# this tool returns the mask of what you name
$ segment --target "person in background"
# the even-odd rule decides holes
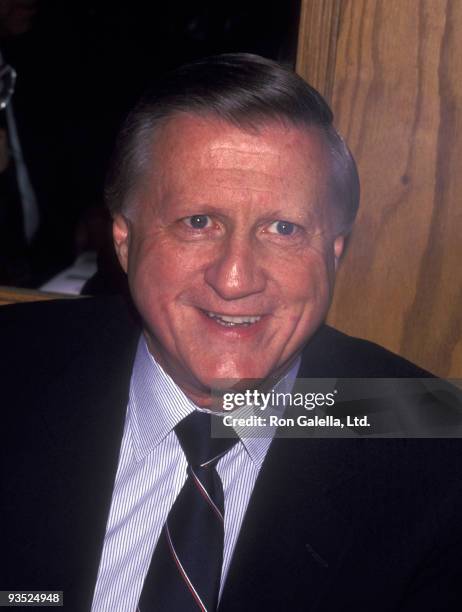
[[[3,237],[0,249],[0,284],[26,286],[31,282],[30,255],[30,246],[37,232],[40,221],[40,215],[35,193],[24,158],[16,124],[12,98],[14,91],[16,76],[15,70],[6,62],[0,47],[0,223]],[[0,45],[3,40],[22,35],[30,30],[36,11],[36,0],[0,0]]]

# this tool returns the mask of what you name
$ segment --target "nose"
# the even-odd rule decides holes
[[[266,284],[266,278],[263,270],[259,263],[258,249],[248,237],[230,237],[220,245],[220,250],[210,265],[205,270],[205,280],[223,300],[234,300],[250,296],[264,291]]]

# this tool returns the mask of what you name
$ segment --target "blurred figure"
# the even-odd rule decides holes
[[[31,276],[29,248],[39,227],[39,212],[35,194],[24,159],[21,145],[17,130],[12,100],[15,86],[16,74],[14,68],[7,63],[0,48],[0,222],[3,238],[0,248],[0,284],[17,285],[30,285]],[[0,43],[9,38],[26,33],[30,29],[36,10],[36,0],[0,0]]]

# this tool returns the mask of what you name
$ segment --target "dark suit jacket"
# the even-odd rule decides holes
[[[441,611],[462,609],[462,527],[462,449],[459,440],[353,439],[274,439],[261,471],[243,523],[220,606],[220,612],[247,610],[340,611]],[[89,611],[104,538],[127,403],[130,374],[140,328],[121,301],[85,299],[1,308],[0,315],[3,355],[1,397],[2,408],[0,498],[0,589],[64,590],[65,610]],[[369,342],[353,339],[323,326],[310,341],[303,354],[301,374],[306,377],[421,376],[423,371]]]

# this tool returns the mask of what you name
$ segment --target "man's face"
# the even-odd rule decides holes
[[[189,397],[199,404],[206,405],[208,388],[216,386],[215,379],[263,379],[283,371],[324,319],[331,297],[336,256],[340,255],[342,238],[334,239],[330,232],[330,208],[327,196],[330,163],[323,138],[318,131],[283,126],[275,122],[254,131],[245,131],[216,119],[183,115],[172,118],[157,134],[152,153],[152,169],[140,187],[129,222],[119,214],[114,220],[114,237],[119,258],[128,275],[132,296],[143,321],[150,350]]]

